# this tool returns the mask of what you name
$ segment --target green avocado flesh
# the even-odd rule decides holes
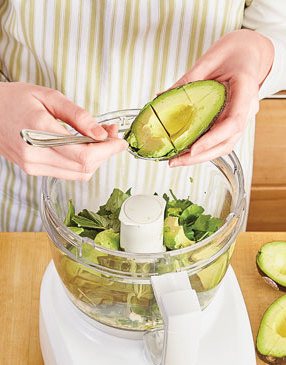
[[[282,364],[286,363],[286,295],[284,295],[277,299],[266,311],[262,319],[256,341],[256,345],[259,356],[266,362],[270,364]]]
[[[224,107],[226,96],[226,90],[224,85],[218,82],[211,80],[204,81],[196,81],[168,91],[158,96],[144,107],[135,119],[125,137],[129,144],[131,149],[141,156],[155,158],[174,155],[184,150],[193,143],[204,133],[209,129]]]
[[[173,146],[166,131],[159,121],[150,105],[146,105],[145,107],[137,117],[136,119],[136,123],[134,123],[127,140],[131,146],[137,150],[140,155],[147,157],[160,157],[165,155],[172,150],[173,150]]]
[[[172,250],[174,249],[178,249],[186,247],[195,243],[195,241],[189,240],[185,235],[184,231],[183,226],[179,225],[179,221],[178,217],[173,216],[169,216],[165,219],[164,224],[164,243],[168,248]]]
[[[275,242],[270,242],[262,246],[257,255],[257,265],[263,275],[265,275],[277,284],[282,287],[286,288],[286,242],[282,241],[273,241]]]

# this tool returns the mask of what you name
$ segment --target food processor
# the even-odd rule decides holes
[[[40,299],[40,342],[45,365],[115,364],[158,365],[191,365],[228,364],[230,354],[235,357],[231,364],[254,364],[255,360],[250,327],[242,296],[234,274],[229,264],[237,236],[244,222],[246,214],[246,202],[242,169],[235,153],[202,164],[171,169],[166,161],[155,162],[136,159],[126,151],[111,159],[99,168],[88,182],[68,181],[47,177],[43,179],[41,206],[42,219],[50,239],[53,260],[47,268],[42,281]],[[77,210],[88,209],[96,212],[108,199],[114,188],[126,191],[130,189],[137,200],[127,204],[120,216],[126,227],[122,231],[126,248],[132,241],[139,246],[138,242],[151,242],[160,220],[156,214],[156,204],[162,205],[162,195],[171,191],[179,199],[189,198],[193,202],[204,207],[206,213],[223,220],[221,227],[210,236],[192,245],[176,250],[163,250],[159,252],[136,252],[113,250],[96,244],[93,239],[80,236],[68,228],[64,223],[68,210],[68,204],[71,199]],[[132,109],[105,114],[96,118],[100,124],[118,124],[121,137],[140,110]],[[128,226],[132,220],[143,216],[144,204],[149,212],[148,219],[153,219],[148,238],[133,223],[132,240],[128,240]]]

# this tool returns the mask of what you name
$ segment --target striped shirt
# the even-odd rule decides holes
[[[157,93],[168,88],[184,74],[194,63],[215,41],[228,32],[242,28],[246,3],[242,0],[112,0],[3,0],[0,3],[0,68],[9,80],[26,82],[58,89],[74,102],[87,110],[94,116],[111,111],[129,108],[140,108]],[[43,229],[39,213],[41,178],[26,175],[19,167],[1,157],[0,162],[0,231],[35,231]],[[235,149],[243,166],[246,179],[246,190],[250,192],[254,128],[254,122],[251,122]],[[143,178],[147,180],[151,178],[146,171]]]

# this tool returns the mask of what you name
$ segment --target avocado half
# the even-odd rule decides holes
[[[224,85],[216,81],[210,80],[196,81],[168,91],[160,95],[144,106],[133,122],[130,128],[126,133],[124,137],[129,144],[129,148],[139,156],[150,158],[169,158],[185,150],[210,128],[223,109],[226,101],[226,89]]]
[[[263,361],[269,364],[286,364],[286,295],[283,296],[274,301],[264,314],[261,322],[256,341],[256,347],[258,355]]]
[[[264,244],[258,252],[256,259],[256,262],[258,270],[261,275],[266,282],[277,290],[286,291],[286,241],[275,241]]]

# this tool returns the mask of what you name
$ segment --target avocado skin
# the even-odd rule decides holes
[[[278,358],[271,356],[260,354],[256,346],[256,352],[259,358],[264,362],[268,364],[281,365],[286,364],[286,357]]]
[[[261,262],[262,255],[266,248],[270,249],[269,248],[273,247],[273,251],[277,254],[280,254],[275,251],[275,246],[281,245],[284,246],[285,244],[285,250],[286,248],[286,242],[284,241],[272,241],[274,242],[269,242],[263,245],[258,252],[256,258],[256,265],[258,272],[267,284],[269,285],[276,290],[279,290],[283,292],[286,292],[286,283],[278,282],[277,278],[275,276],[275,272],[269,272],[269,268],[267,271],[263,266],[263,262]],[[285,268],[286,266],[286,259],[285,261]]]
[[[279,351],[279,355],[275,356],[275,350],[271,349],[272,355],[262,353],[265,352],[269,352],[269,349],[266,351],[259,347],[265,346],[264,341],[267,343],[267,341],[273,341],[273,336],[279,335],[277,330],[273,331],[269,331],[269,336],[262,331],[268,326],[272,329],[271,325],[273,325],[273,320],[277,319],[277,316],[271,316],[272,312],[278,309],[277,313],[283,311],[284,311],[284,317],[286,313],[286,295],[283,295],[274,301],[266,310],[262,318],[256,340],[256,352],[259,358],[263,361],[268,364],[286,364],[286,348],[285,343],[282,343],[283,349],[277,349],[277,354]],[[275,345],[277,344],[277,340],[278,339],[274,338]],[[286,339],[285,338],[283,333],[282,339]],[[284,325],[285,318],[282,319]],[[275,327],[277,329],[277,323]],[[270,322],[270,325],[267,324]]]
[[[135,155],[145,157],[159,157],[160,160],[165,160],[173,158],[183,154],[188,151],[189,147],[197,141],[203,135],[208,132],[222,112],[225,106],[226,102],[226,88],[223,84],[216,81],[210,80],[199,80],[178,87],[167,91],[164,93],[159,95],[151,101],[144,106],[138,115],[133,122],[130,128],[125,132],[124,138],[129,144],[129,148]],[[185,143],[183,146],[175,147],[163,156],[157,156],[155,150],[153,156],[140,154],[139,149],[135,147],[130,144],[130,138],[134,133],[132,134],[134,124],[146,109],[148,107],[151,105],[156,105],[157,102],[170,92],[174,93],[176,91],[180,92],[183,91],[187,96],[187,91],[188,87],[200,86],[201,84],[210,82],[222,85],[224,88],[224,93],[223,102],[220,108],[209,124],[204,128],[202,130],[198,135],[191,139],[190,143]],[[193,104],[189,98],[190,105]],[[171,143],[173,144],[172,138],[170,138]],[[160,120],[160,118],[157,119],[163,124]]]
[[[262,278],[265,282],[266,284],[270,286],[274,289],[278,291],[285,292],[286,292],[286,287],[278,283],[274,280],[268,276],[264,273],[256,262],[256,265],[258,273],[260,274]]]

